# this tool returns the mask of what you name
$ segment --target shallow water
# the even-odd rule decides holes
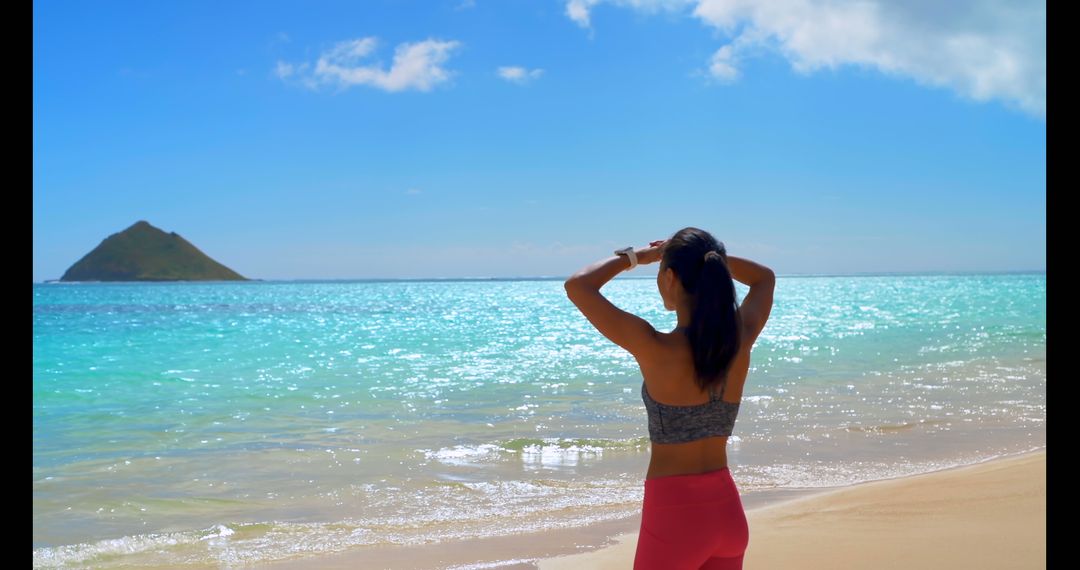
[[[34,566],[227,564],[274,560],[300,552],[331,552],[362,545],[413,544],[580,525],[622,518],[639,511],[649,449],[639,370],[632,356],[600,335],[566,298],[561,280],[456,281],[51,284],[34,285]],[[727,456],[742,493],[831,486],[917,473],[1045,446],[1045,273],[1033,274],[780,277],[772,317],[753,350],[750,375]],[[663,310],[653,279],[616,279],[602,289],[611,301],[668,332],[676,315]]]

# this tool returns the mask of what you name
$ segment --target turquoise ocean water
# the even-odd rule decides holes
[[[71,284],[34,284],[33,526],[35,567],[233,565],[374,545],[427,543],[583,525],[639,513],[650,447],[635,358],[599,334],[567,299],[560,280]],[[740,415],[729,444],[729,462],[743,494],[779,489],[826,487],[912,474],[1045,447],[1046,273],[1027,274],[780,277],[770,321],[755,346]],[[676,315],[664,310],[653,278],[613,280],[602,291],[613,303],[670,332]]]

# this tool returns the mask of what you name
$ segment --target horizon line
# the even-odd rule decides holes
[[[310,278],[270,279],[248,278],[242,281],[221,280],[123,281],[61,281],[57,279],[33,282],[33,284],[78,283],[228,283],[261,282],[383,282],[406,281],[496,281],[545,280],[566,280],[570,276],[519,276],[515,277],[414,277],[410,278],[378,277],[346,278]],[[777,277],[843,277],[943,275],[988,275],[1011,274],[1046,274],[1046,268],[1025,270],[971,270],[907,271],[838,272],[824,273],[777,273]],[[611,279],[629,280],[654,279],[655,276],[617,276]]]

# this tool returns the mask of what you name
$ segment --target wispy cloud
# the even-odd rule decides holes
[[[678,10],[694,3],[694,0],[566,0],[566,15],[583,28],[591,28],[590,14],[593,7],[601,3],[605,3],[634,9],[641,12],[652,14],[665,10],[670,11]]]
[[[890,75],[907,77],[927,86],[948,88],[971,100],[982,102],[997,99],[1045,120],[1046,106],[1046,2],[1005,0],[887,1],[877,0],[566,0],[566,15],[580,26],[591,29],[590,11],[601,2],[649,13],[693,7],[689,14],[733,39],[715,51],[702,74],[724,83],[739,79],[741,62],[754,50],[763,47],[775,50],[789,60],[796,73],[809,74],[820,69],[851,65],[871,67]]]
[[[736,53],[736,49],[734,45],[726,45],[717,50],[711,57],[708,66],[708,75],[713,78],[721,82],[733,82],[740,78],[740,73],[738,67],[739,59]]]
[[[339,42],[321,55],[313,66],[306,62],[296,65],[281,61],[277,62],[276,75],[284,80],[294,76],[302,84],[312,89],[317,89],[323,86],[335,86],[343,89],[358,85],[366,85],[392,92],[412,89],[426,91],[450,79],[454,73],[442,67],[454,50],[461,46],[461,42],[430,39],[420,42],[399,44],[395,49],[393,62],[389,69],[384,69],[381,62],[363,64],[362,60],[372,54],[378,46],[378,40],[374,36]]]
[[[500,77],[508,81],[519,84],[525,84],[540,77],[543,73],[543,69],[526,70],[525,68],[517,66],[507,66],[498,68],[497,72]]]
[[[284,62],[281,61],[277,62],[274,73],[281,79],[285,79],[289,77],[294,73],[295,67],[291,64]]]
[[[276,51],[280,49],[283,44],[287,44],[292,41],[289,35],[285,32],[278,32],[271,37],[266,45],[268,49]]]
[[[475,0],[462,0],[457,6],[456,4],[455,10],[462,10],[474,8],[476,5]]]
[[[415,188],[410,188],[405,191],[406,194],[413,195],[420,194],[422,190]]]

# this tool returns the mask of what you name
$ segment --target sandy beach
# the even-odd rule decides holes
[[[1046,453],[1040,451],[914,476],[866,483],[806,494],[753,507],[754,500],[745,501],[751,534],[744,566],[746,570],[798,569],[802,570],[927,569],[1000,569],[1021,570],[1045,568],[1046,512]],[[640,516],[592,527],[416,547],[373,548],[333,555],[294,559],[261,566],[271,568],[425,568],[524,570],[627,570],[633,567]],[[590,545],[606,543],[610,546],[581,552]]]
[[[1022,570],[1046,568],[1046,452],[1042,451],[911,477],[866,483],[749,510],[750,541],[745,561],[746,570],[783,569],[787,568],[843,570],[896,568],[945,569],[977,568]],[[591,552],[541,560],[539,570],[568,570],[572,569],[621,570],[632,568],[637,540],[636,532],[617,536],[618,544]]]

